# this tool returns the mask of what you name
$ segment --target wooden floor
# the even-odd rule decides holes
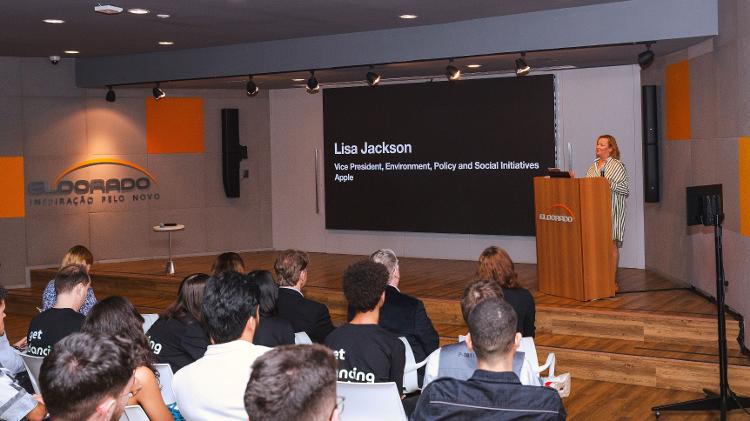
[[[572,420],[637,420],[650,419],[650,406],[702,397],[701,388],[715,386],[718,370],[716,354],[716,318],[714,305],[689,289],[644,270],[621,269],[618,274],[622,291],[616,297],[590,302],[581,302],[539,293],[536,287],[536,265],[518,264],[519,282],[534,294],[537,306],[537,346],[541,360],[550,352],[557,354],[557,372],[571,372],[573,376],[573,394],[564,401]],[[458,302],[463,289],[475,276],[476,262],[434,259],[403,258],[400,262],[402,291],[421,298],[441,337],[441,344],[455,342],[457,336],[466,332]],[[91,271],[95,291],[100,299],[110,295],[125,295],[143,312],[157,312],[167,306],[175,296],[180,280],[191,273],[208,271],[215,256],[175,258],[176,276],[163,275],[164,260],[150,260],[116,263],[96,263]],[[325,303],[329,308],[336,324],[345,322],[346,303],[341,290],[341,275],[347,266],[365,256],[311,253],[306,296]],[[11,291],[8,304],[6,324],[10,339],[21,338],[39,303],[41,291],[56,270],[32,270],[32,288]],[[750,394],[750,359],[741,353],[735,338],[739,335],[739,324],[729,316],[727,324],[730,353],[730,381],[737,392]],[[243,253],[247,269],[272,270],[276,252]],[[695,413],[688,415],[663,415],[662,419],[712,420],[716,415]]]

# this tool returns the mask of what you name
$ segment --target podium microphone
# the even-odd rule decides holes
[[[601,176],[601,177],[605,177],[605,169],[603,166],[600,172]]]

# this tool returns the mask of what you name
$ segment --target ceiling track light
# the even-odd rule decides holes
[[[446,67],[446,77],[447,77],[449,81],[454,81],[460,79],[461,75],[461,71],[457,67],[452,64],[453,63],[453,59],[449,59],[449,63]]]
[[[655,58],[655,53],[651,49],[652,42],[645,42],[646,50],[642,52],[637,56],[637,61],[642,70],[648,68],[653,62]]]
[[[370,65],[370,70],[367,72],[366,77],[367,83],[370,87],[374,87],[378,85],[380,83],[381,79],[381,75],[375,72],[374,71],[374,67]]]
[[[515,66],[516,70],[515,71],[517,76],[525,76],[529,74],[531,70],[531,68],[527,63],[525,59],[526,53],[522,52],[520,57],[515,60]]]
[[[259,93],[259,89],[255,82],[253,81],[253,77],[254,76],[250,75],[248,77],[248,81],[246,85],[246,92],[249,97],[254,97]]]
[[[108,90],[105,96],[105,100],[112,103],[116,101],[116,96],[115,91],[114,91],[112,86],[109,85],[107,86]]]
[[[152,93],[155,100],[158,100],[163,98],[166,97],[166,93],[161,89],[159,84],[158,82],[154,88],[153,87]]]
[[[320,90],[320,85],[318,81],[315,76],[314,71],[310,71],[310,77],[307,82],[306,85],[306,91],[311,94],[315,94],[319,92]]]

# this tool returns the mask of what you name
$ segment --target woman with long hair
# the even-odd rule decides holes
[[[261,270],[257,270],[249,273],[246,278],[257,285],[260,293],[259,302],[260,322],[255,332],[253,343],[257,345],[262,345],[270,347],[295,343],[294,332],[292,325],[288,320],[278,317],[277,314],[278,286],[269,271]]]
[[[211,276],[215,277],[223,272],[232,271],[245,274],[245,270],[244,261],[238,253],[232,252],[226,252],[219,255],[213,263],[210,269]]]
[[[153,366],[156,360],[149,347],[148,341],[142,329],[144,319],[127,299],[119,296],[111,296],[101,301],[94,306],[86,319],[82,328],[82,332],[97,332],[105,335],[126,337],[132,341],[133,347],[130,351],[131,355],[136,361],[135,382],[127,403],[129,405],[140,405],[152,421],[173,421],[174,417],[163,401],[157,372]]]
[[[87,273],[88,272],[94,260],[91,252],[84,246],[77,245],[68,250],[62,260],[60,267],[61,268],[71,265],[80,265],[86,268]],[[43,291],[41,312],[54,307],[57,296],[54,284],[54,280],[50,280]],[[79,312],[85,316],[97,302],[93,289],[89,286],[84,304],[80,308]]]
[[[202,323],[203,318],[201,307],[203,300],[203,294],[208,275],[200,273],[195,273],[186,277],[180,285],[177,298],[165,311],[160,314],[158,320],[152,325],[147,333],[151,349],[159,362],[169,364],[174,372],[202,357],[210,342]]]

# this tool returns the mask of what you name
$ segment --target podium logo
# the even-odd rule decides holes
[[[541,220],[546,221],[567,223],[571,223],[575,220],[575,215],[571,209],[567,206],[562,204],[555,204],[545,213],[540,213],[538,217]],[[567,215],[562,215],[558,213],[553,213],[557,208],[562,209]]]

